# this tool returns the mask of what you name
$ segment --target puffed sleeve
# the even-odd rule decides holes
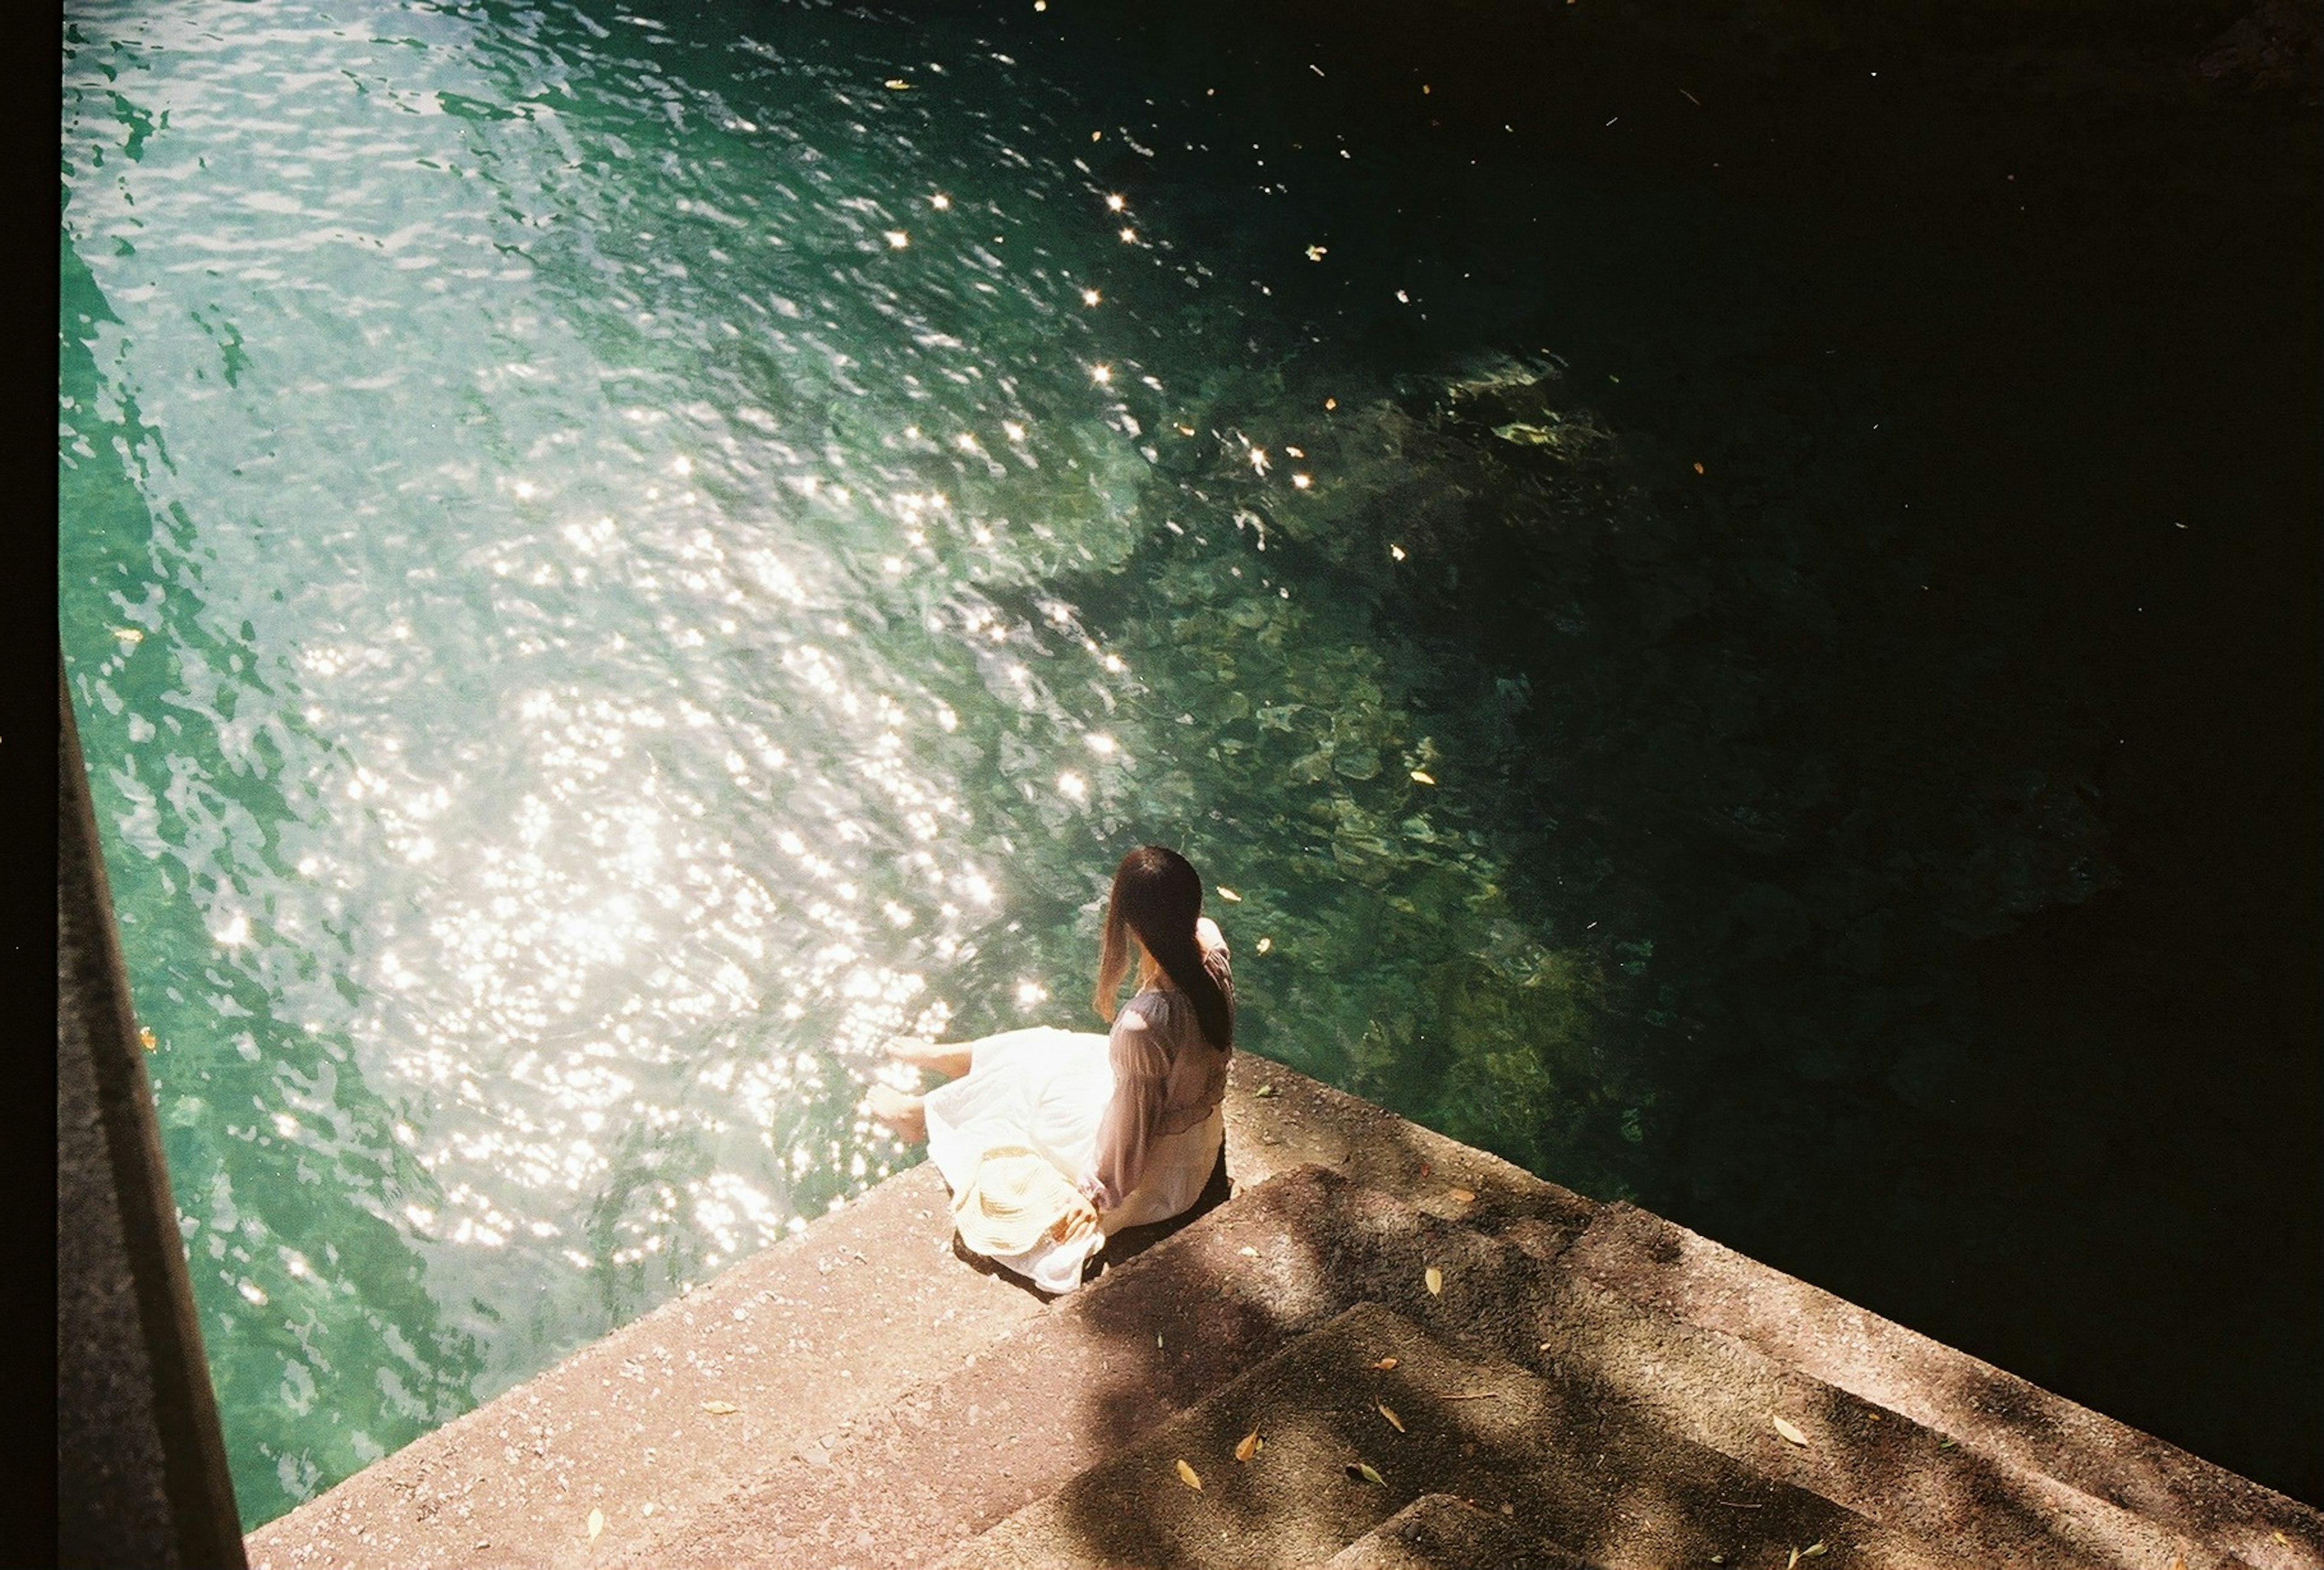
[[[1171,1058],[1138,999],[1118,1015],[1110,1037],[1110,1057],[1114,1077],[1114,1090],[1099,1123],[1093,1169],[1083,1187],[1101,1213],[1115,1209],[1137,1187],[1143,1175],[1153,1134],[1166,1105]]]

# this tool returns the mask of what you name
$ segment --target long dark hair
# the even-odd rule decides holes
[[[1203,900],[1202,880],[1186,858],[1166,847],[1146,845],[1124,855],[1114,873],[1105,915],[1094,1003],[1099,1015],[1111,1022],[1116,1013],[1118,990],[1130,965],[1130,935],[1133,933],[1176,987],[1193,1002],[1204,1037],[1222,1051],[1232,1047],[1234,1006],[1231,989],[1206,963],[1195,933]]]

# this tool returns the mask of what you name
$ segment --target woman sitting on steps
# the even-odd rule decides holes
[[[1149,845],[1128,854],[1116,868],[1106,912],[1093,1003],[1113,1027],[1109,1037],[1034,1027],[954,1046],[904,1039],[890,1047],[892,1057],[952,1079],[921,1098],[875,1085],[868,1110],[907,1141],[923,1140],[954,1195],[954,1216],[968,1247],[1056,1293],[1072,1289],[1109,1234],[1182,1214],[1198,1199],[1223,1150],[1222,1105],[1233,1035],[1234,1005],[1225,941],[1202,912],[1202,882],[1191,864],[1175,851]],[[1135,956],[1139,990],[1117,1013],[1118,992]]]

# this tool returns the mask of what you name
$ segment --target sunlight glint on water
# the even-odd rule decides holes
[[[1082,165],[1085,114],[989,43],[817,13],[767,17],[774,41],[583,10],[232,7],[75,6],[66,69],[62,620],[173,1168],[245,1515],[257,1522],[878,1180],[906,1155],[854,1110],[884,1038],[1077,1020],[1103,875],[1129,844],[1170,838],[1243,897],[1220,913],[1239,950],[1250,1045],[1345,1081],[1409,1045],[1437,987],[1499,986],[1498,1025],[1532,1009],[1579,1068],[1500,1043],[1429,1080],[1478,1137],[1618,1119],[1607,1067],[1585,1061],[1590,984],[1511,919],[1455,792],[1430,792],[1462,721],[1416,719],[1397,657],[1372,647],[1360,600],[1316,605],[1268,532],[1318,535],[1350,474],[1270,465],[1225,419],[1321,420],[1321,402],[1240,382],[1247,323],[1206,264],[1169,248],[1170,214],[1117,200]],[[1379,954],[1367,890],[1400,889],[1408,941]],[[1162,481],[1157,446],[1217,429],[1218,456]],[[1351,534],[1339,577],[1385,584],[1388,552]]]

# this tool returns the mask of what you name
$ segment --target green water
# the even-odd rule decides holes
[[[1371,367],[1319,344],[1273,294],[1307,259],[1187,243],[1163,197],[1113,204],[1090,158],[1151,155],[1152,114],[1096,109],[977,32],[801,7],[681,23],[604,8],[266,4],[72,7],[64,69],[61,630],[242,1511],[259,1523],[874,1183],[910,1158],[854,1111],[884,1036],[1085,1022],[1098,895],[1123,848],[1164,840],[1197,862],[1238,956],[1245,1043],[1603,1195],[1620,1194],[1654,1104],[1622,1044],[1652,1010],[1646,932],[1587,931],[1587,903],[1520,909],[1486,819],[1530,813],[1496,796],[1525,683],[1456,667],[1385,615],[1426,526],[1365,504],[1435,429]],[[1591,448],[1524,482],[1589,504]]]

